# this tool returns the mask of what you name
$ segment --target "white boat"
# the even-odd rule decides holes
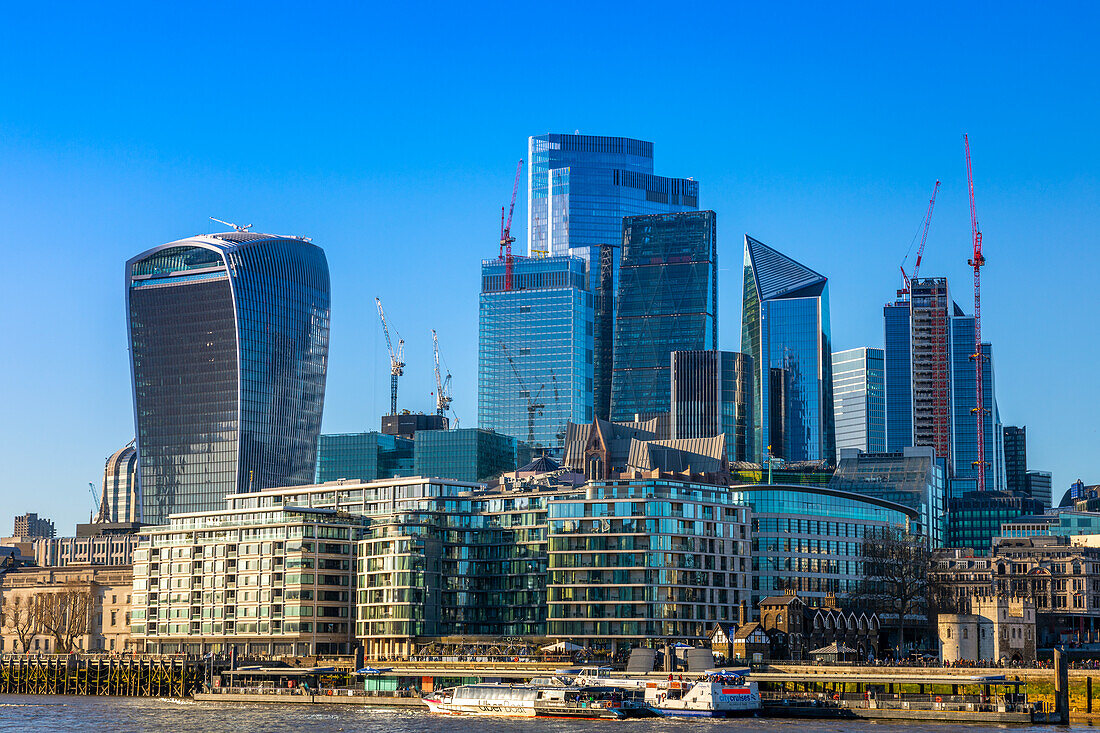
[[[668,681],[650,682],[646,684],[645,701],[664,716],[723,717],[754,714],[762,707],[757,684],[739,675],[723,674],[707,674],[702,679],[694,681]]]
[[[657,715],[638,693],[636,697],[614,687],[578,687],[489,684],[476,684],[449,688],[427,695],[423,699],[430,712],[454,715],[469,715],[527,717],[607,718],[646,717]]]

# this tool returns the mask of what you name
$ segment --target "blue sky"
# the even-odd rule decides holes
[[[326,249],[332,274],[332,332],[325,432],[373,429],[388,403],[387,359],[372,299],[379,295],[408,346],[401,406],[427,410],[432,407],[431,328],[436,328],[455,383],[455,409],[465,425],[475,424],[478,261],[495,253],[500,214],[528,135],[551,131],[630,136],[654,141],[657,173],[699,179],[702,206],[718,211],[721,346],[739,347],[741,242],[746,232],[829,276],[835,348],[882,344],[882,306],[898,288],[898,267],[918,227],[934,180],[943,181],[921,272],[948,276],[959,304],[972,309],[963,132],[971,134],[977,203],[989,265],[983,270],[983,332],[994,345],[998,397],[1005,424],[1027,424],[1030,465],[1054,471],[1056,497],[1075,478],[1099,483],[1096,362],[1100,361],[1095,287],[1100,261],[1100,98],[1095,5],[1050,3],[788,4],[407,4],[380,9],[364,4],[247,3],[12,5],[0,27],[0,327],[5,342],[0,355],[0,535],[14,514],[38,510],[68,535],[92,506],[86,483],[100,481],[104,458],[134,435],[121,280],[124,260],[150,246],[218,228],[207,216],[254,224],[259,231],[308,235]],[[522,191],[514,234],[525,241]]]

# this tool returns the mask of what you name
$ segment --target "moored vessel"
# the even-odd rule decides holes
[[[601,719],[618,719],[632,717],[651,717],[657,715],[641,696],[613,687],[544,687],[528,685],[475,684],[448,688],[425,696],[423,700],[431,712],[452,715],[469,715],[523,717],[555,717]]]

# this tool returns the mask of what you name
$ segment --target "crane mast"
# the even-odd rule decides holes
[[[900,268],[903,280],[903,288],[897,292],[899,297],[909,295],[911,291],[911,280],[917,279],[924,249],[926,242],[937,193],[941,182],[938,179],[935,183],[923,224],[921,241],[917,251],[915,263],[912,278],[907,275],[904,268],[904,261]]]
[[[973,267],[974,283],[974,353],[970,356],[975,363],[976,406],[973,410],[976,416],[977,444],[977,459],[973,464],[977,469],[977,491],[985,491],[985,416],[983,375],[985,358],[982,349],[980,309],[980,268],[985,265],[985,259],[982,253],[982,234],[979,227],[976,212],[970,150],[968,136],[964,135],[973,246],[973,255],[967,264]]]
[[[505,277],[504,290],[510,292],[513,288],[513,258],[511,248],[512,243],[516,240],[511,236],[510,230],[522,167],[524,160],[520,159],[517,165],[511,201],[507,211],[507,217],[505,217],[505,210],[502,206],[501,217],[500,257],[505,263]]]
[[[391,398],[390,415],[397,415],[398,378],[403,375],[404,360],[403,353],[404,342],[398,333],[398,343],[396,351],[391,340],[390,332],[380,299],[376,297],[376,303],[379,316],[384,333],[391,364]]]
[[[434,369],[436,385],[436,399],[437,415],[444,416],[452,401],[452,397],[450,394],[450,386],[452,375],[448,372],[445,379],[441,377],[440,358],[437,332],[432,328],[432,332],[434,355]]]

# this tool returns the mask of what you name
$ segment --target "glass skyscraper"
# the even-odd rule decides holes
[[[482,287],[479,304],[478,422],[480,428],[491,429],[522,441],[533,449],[556,452],[561,448],[568,422],[584,423],[592,421],[592,365],[593,295],[587,288],[585,261],[568,255],[535,258],[515,257],[512,290],[505,290],[505,263],[497,259],[482,262]]]
[[[884,357],[882,349],[861,347],[832,354],[835,432],[837,449],[854,448],[873,453],[880,453],[886,451],[885,416]]]
[[[595,327],[586,347],[594,351],[594,410],[599,417],[607,419],[610,411],[613,333],[622,219],[627,216],[697,210],[700,184],[692,179],[670,178],[654,175],[653,143],[634,139],[574,134],[546,134],[528,138],[528,208],[527,225],[528,255],[579,256],[588,264],[588,286],[595,299]]]
[[[884,367],[887,449],[896,452],[913,445],[913,411],[910,307],[908,300],[901,300],[884,306]]]
[[[277,486],[308,484],[313,479],[324,398],[329,330],[329,275],[324,251],[305,239],[239,231],[199,236],[155,247],[127,261],[125,275],[140,485],[145,523],[163,523],[169,514],[221,509],[226,495]]]
[[[611,420],[630,421],[637,415],[651,416],[670,411],[670,355],[676,351],[701,351],[715,349],[717,344],[717,276],[716,217],[713,211],[628,217],[623,220],[622,251],[615,332],[611,403]]]
[[[956,316],[951,319],[952,397],[954,423],[953,428],[953,476],[958,479],[977,479],[977,427],[975,375],[975,366],[971,356],[974,351],[974,320],[972,316]],[[985,483],[987,490],[1005,491],[1003,441],[1000,435],[1002,429],[996,397],[991,344],[983,343],[982,348],[985,359],[983,374],[984,405],[986,412],[984,416],[985,454],[986,466]]]
[[[752,357],[754,366],[754,413],[755,461],[764,460],[770,445],[771,455],[791,461],[835,461],[834,412],[832,389],[831,342],[827,278],[747,235],[745,239],[741,351]]]
[[[1003,439],[1006,471],[1005,469],[1006,489],[1011,492],[1021,492],[1027,490],[1026,426],[1005,426],[1003,432]],[[1049,505],[1049,497],[1046,504]]]

